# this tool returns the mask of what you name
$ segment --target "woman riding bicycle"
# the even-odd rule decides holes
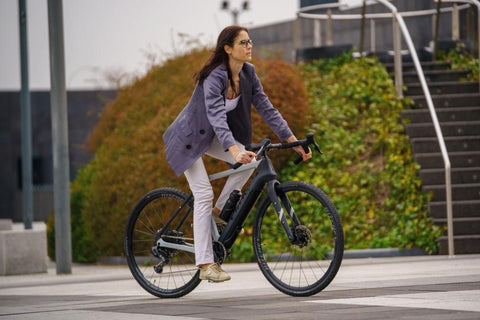
[[[202,158],[204,154],[232,164],[236,162],[246,164],[255,161],[255,153],[245,150],[245,146],[250,144],[252,135],[251,108],[252,103],[264,120],[281,140],[288,142],[298,141],[278,110],[274,108],[268,99],[256,74],[254,66],[250,63],[253,45],[246,28],[238,26],[228,26],[218,36],[216,48],[207,62],[195,76],[197,85],[189,102],[176,119],[164,133],[163,138],[166,148],[167,161],[178,176],[184,173],[194,197],[194,239],[196,264],[200,269],[200,279],[218,282],[229,280],[230,276],[214,261],[211,233],[211,224],[212,212],[217,223],[225,223],[217,216],[233,190],[241,190],[254,169],[235,174],[229,177],[214,207],[213,202],[214,194]],[[294,149],[305,161],[311,158],[312,152],[306,153],[300,145]]]

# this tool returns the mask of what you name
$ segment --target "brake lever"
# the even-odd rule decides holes
[[[312,145],[316,151],[320,153],[320,154],[324,154],[323,153],[320,149],[314,138],[314,134],[312,133],[308,133],[307,136],[307,141],[308,145]],[[308,152],[308,150],[307,150],[304,152]],[[305,150],[305,148],[303,149]]]
[[[261,155],[262,155],[262,152],[263,154],[268,145],[270,145],[271,140],[267,138],[263,140],[262,140],[261,144],[262,144],[261,148],[257,151],[256,155],[257,157]]]

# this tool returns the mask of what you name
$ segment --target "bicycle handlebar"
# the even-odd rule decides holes
[[[323,154],[319,147],[314,138],[314,133],[308,133],[305,139],[294,141],[296,142],[271,144],[270,139],[265,139],[260,143],[254,144],[250,144],[252,145],[246,147],[246,150],[256,152],[258,157],[259,155],[264,156],[266,151],[274,149],[278,150],[279,149],[289,149],[298,146],[302,146],[307,154],[309,150],[309,146],[313,146],[314,150],[318,151],[321,154]],[[238,168],[243,164],[238,162],[231,167],[236,170]],[[300,155],[293,163],[298,164],[303,161]]]

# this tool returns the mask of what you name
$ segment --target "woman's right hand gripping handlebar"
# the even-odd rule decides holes
[[[254,152],[248,151],[243,151],[236,145],[234,145],[229,148],[230,153],[231,153],[233,158],[237,163],[246,164],[250,163],[256,155]]]

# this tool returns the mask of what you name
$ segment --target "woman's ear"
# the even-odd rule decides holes
[[[232,52],[233,48],[230,46],[226,44],[224,46],[224,51],[228,54],[230,54]]]

